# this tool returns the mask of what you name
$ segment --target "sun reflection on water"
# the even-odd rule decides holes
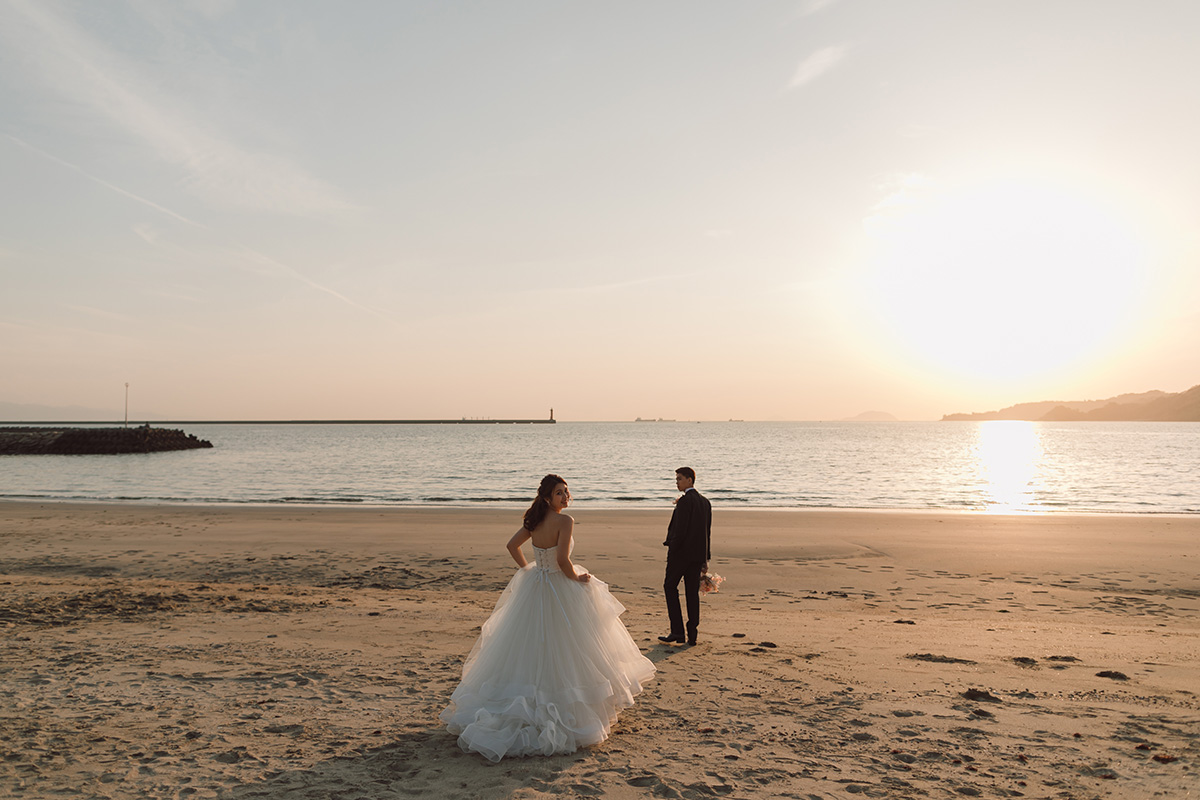
[[[975,452],[987,511],[994,513],[1028,512],[1034,510],[1035,481],[1043,454],[1042,444],[1037,423],[1021,421],[987,421],[978,425]]]

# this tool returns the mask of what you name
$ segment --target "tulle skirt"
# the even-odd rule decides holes
[[[630,706],[656,671],[653,663],[642,654],[619,618],[626,609],[594,575],[588,583],[575,582],[557,570],[544,570],[530,564],[516,573],[500,597],[464,665],[462,680],[440,717],[465,751],[478,752],[495,763],[506,757],[566,753],[606,740],[620,710]]]

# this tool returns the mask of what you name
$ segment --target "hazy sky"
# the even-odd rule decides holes
[[[1200,84],[1200,3],[1085,0],[827,0],[823,2],[304,2],[297,0],[0,0],[0,402],[120,409],[129,381],[132,419],[142,413],[183,419],[276,418],[543,417],[553,405],[558,419],[837,419],[876,409],[910,420],[1044,399],[1094,399],[1128,391],[1181,391],[1200,382]]]

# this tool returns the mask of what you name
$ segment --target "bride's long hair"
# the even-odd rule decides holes
[[[566,481],[556,474],[548,474],[542,479],[537,491],[537,495],[529,509],[525,513],[523,527],[528,531],[532,532],[544,519],[550,507],[549,500],[556,486],[560,484],[566,485]]]

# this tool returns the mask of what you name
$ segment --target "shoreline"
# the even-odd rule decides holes
[[[0,751],[0,795],[32,798],[72,792],[100,798],[404,797],[645,798],[664,796],[960,798],[966,796],[1127,798],[1152,796],[1195,797],[1200,760],[1200,697],[1194,684],[1200,641],[1200,515],[1001,515],[955,512],[715,509],[712,569],[728,579],[718,594],[704,596],[700,643],[696,648],[662,646],[662,539],[670,509],[577,509],[575,560],[603,580],[626,607],[624,625],[659,670],[654,683],[618,719],[610,740],[570,755],[489,762],[461,751],[437,720],[474,640],[515,567],[503,545],[520,524],[520,509],[230,507],[0,501]]]
[[[505,505],[491,501],[460,505],[448,503],[399,503],[381,504],[350,500],[317,502],[271,501],[221,501],[174,499],[165,500],[125,499],[0,497],[0,506],[30,504],[163,508],[230,509],[268,509],[393,511],[496,512],[523,511],[529,504],[524,501]],[[1076,517],[1088,518],[1103,517],[1200,519],[1200,512],[1168,511],[1116,511],[980,509],[924,507],[774,506],[720,505],[714,504],[714,513],[773,513],[822,514],[826,513],[918,515],[934,514],[991,517],[1047,518]],[[578,504],[572,503],[571,511],[613,513],[669,513],[668,500],[658,504],[643,501],[638,505]]]

